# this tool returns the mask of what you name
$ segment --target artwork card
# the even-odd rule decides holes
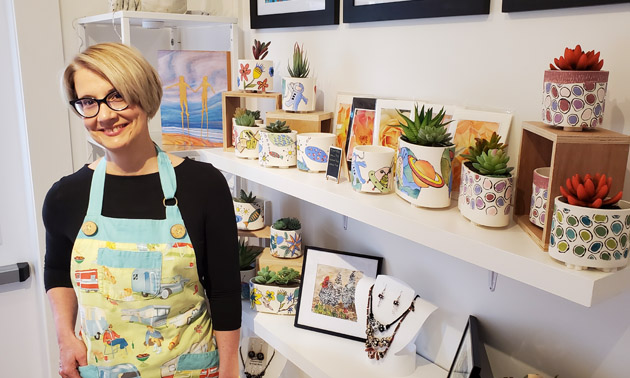
[[[347,137],[348,129],[350,118],[350,114],[352,106],[352,102],[354,95],[342,93],[338,93],[336,100],[335,111],[333,115],[333,132],[336,136],[336,146],[345,149],[345,145]]]
[[[158,71],[163,87],[163,96],[160,108],[163,144],[214,147],[223,146],[222,115],[222,92],[230,90],[230,51],[197,51],[175,50],[158,50]]]
[[[365,341],[365,323],[357,322],[357,312],[362,310],[356,308],[355,296],[356,286],[359,280],[364,277],[376,278],[380,271],[383,258],[331,250],[318,247],[307,246],[305,251],[300,288],[300,295],[295,320],[294,327],[302,328],[360,341]]]
[[[354,97],[353,99],[345,148],[347,162],[350,162],[352,158],[352,153],[355,146],[360,145],[372,145],[374,138],[374,123],[376,103],[376,98]]]
[[[377,99],[376,104],[374,128],[374,138],[373,140],[375,145],[390,147],[397,151],[398,149],[398,140],[402,133],[402,128],[396,127],[401,123],[405,124],[403,118],[398,114],[397,109],[406,116],[413,120],[414,108],[416,104],[421,107],[422,103],[406,100]]]

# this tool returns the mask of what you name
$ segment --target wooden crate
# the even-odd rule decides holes
[[[317,132],[324,132],[328,133],[332,132],[332,125],[333,113],[331,112],[317,111],[305,113],[287,112],[282,110],[266,111],[266,120],[267,124],[279,120],[285,121],[292,129],[298,131],[298,133]]]
[[[258,256],[257,261],[256,267],[257,271],[261,269],[266,266],[272,271],[278,271],[285,267],[296,269],[301,275],[304,256],[304,254],[298,258],[289,259],[273,257],[270,252],[270,248],[265,248],[263,252]]]
[[[232,119],[236,108],[243,106],[242,101],[248,98],[265,99],[275,100],[275,105],[276,109],[281,109],[282,94],[274,92],[265,92],[267,93],[256,92],[226,91],[222,93],[222,107],[223,113],[222,117],[223,121],[223,149],[225,150],[232,149]]]
[[[523,122],[521,146],[516,183],[513,215],[515,220],[543,250],[547,251],[549,242],[551,224],[550,217],[553,210],[555,197],[560,195],[559,187],[564,184],[567,178],[576,173],[583,175],[587,173],[593,174],[599,172],[613,177],[613,186],[610,192],[615,193],[623,189],[630,144],[630,136],[599,128],[577,132],[552,127],[539,122]],[[547,215],[544,230],[529,222],[530,199],[532,191],[533,172],[536,168],[550,166],[548,201],[545,211]]]

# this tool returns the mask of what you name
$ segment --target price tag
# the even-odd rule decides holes
[[[339,179],[341,171],[347,169],[344,157],[344,153],[342,148],[331,146],[329,149],[328,159],[326,173],[326,180],[331,179],[339,183]],[[347,172],[345,175],[347,176]]]

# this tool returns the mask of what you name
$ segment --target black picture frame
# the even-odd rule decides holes
[[[339,14],[340,0],[325,0],[325,9],[318,11],[312,11],[285,13],[266,15],[259,15],[257,0],[250,0],[250,25],[251,29],[277,28],[284,27],[297,27],[314,26],[339,24]]]
[[[492,372],[480,331],[480,327],[478,319],[474,316],[470,315],[466,325],[456,353],[453,359],[447,378],[493,378]]]
[[[383,257],[366,255],[312,246],[306,246],[305,251],[298,300],[294,322],[295,327],[358,341],[365,342],[365,324],[327,314],[316,313],[314,310],[315,286],[320,284],[316,275],[321,273],[319,265],[313,266],[319,263],[323,265],[338,263],[337,267],[338,271],[347,270],[350,265],[355,271],[362,267],[368,267],[370,272],[362,272],[365,276],[375,279],[381,272]],[[354,307],[355,313],[366,310]],[[331,278],[330,283],[336,282],[336,278]],[[342,281],[347,284],[347,280]]]
[[[355,6],[354,0],[344,0],[343,11],[343,23],[350,23],[423,18],[489,14],[490,10],[490,0],[416,0],[376,4],[360,5]]]
[[[506,13],[511,12],[515,12],[554,9],[600,5],[604,5],[624,3],[630,2],[630,0],[503,0],[502,7],[502,12]]]

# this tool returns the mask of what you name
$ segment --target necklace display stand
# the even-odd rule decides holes
[[[389,377],[410,375],[416,368],[416,350],[415,341],[423,324],[429,316],[437,307],[417,296],[415,290],[402,281],[394,277],[385,275],[380,275],[375,279],[365,277],[357,283],[355,302],[357,310],[357,321],[361,324],[367,324],[371,312],[376,327],[365,326],[377,337],[381,339],[391,337],[388,348],[379,348],[382,353],[375,358],[373,353],[371,358],[366,350],[366,358],[382,373],[379,375]]]

